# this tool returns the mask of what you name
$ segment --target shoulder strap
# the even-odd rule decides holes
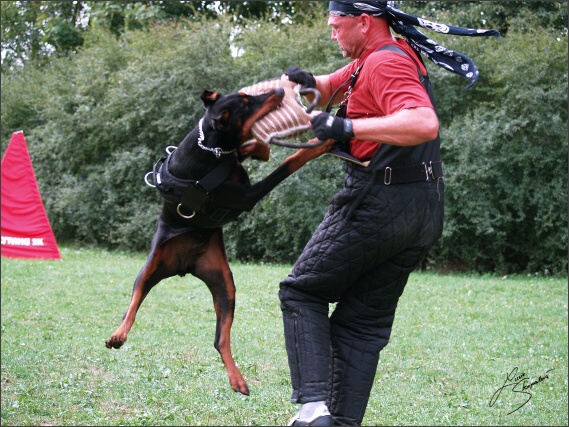
[[[341,85],[335,90],[328,103],[326,107],[325,112],[329,113],[331,110],[332,105],[335,98],[338,93],[346,84],[350,83],[348,90],[350,90],[354,85],[361,69],[363,66],[363,64],[358,67],[350,77]]]
[[[377,51],[386,50],[388,50],[402,55],[409,58],[409,55],[404,51],[398,47],[391,44],[389,44],[379,48]],[[426,75],[423,75],[419,67],[417,67],[417,71],[421,82],[424,82]],[[420,55],[418,57],[420,61],[424,64]]]
[[[327,112],[331,111],[332,104],[337,94],[345,85],[349,83],[348,92],[354,86],[361,70],[364,64],[363,64],[358,67],[350,77],[340,86],[336,90],[333,94],[328,103],[325,110]],[[389,50],[400,54],[404,56],[409,57],[409,55],[401,49],[393,45],[389,44],[381,47],[376,50],[376,52],[383,50]],[[422,81],[422,76],[419,69],[418,71]]]
[[[188,184],[181,197],[180,203],[183,207],[195,212],[200,210],[209,199],[209,193],[227,179],[235,166],[235,162],[233,156],[227,156],[219,165],[198,181],[193,181]]]
[[[196,185],[201,188],[208,193],[219,186],[229,175],[235,167],[235,162],[233,156],[226,156],[220,164],[201,179],[195,183]]]
[[[393,44],[389,44],[381,47],[376,50],[377,51],[387,50],[398,53],[404,56],[409,57],[409,55],[401,49],[396,46],[392,45]]]

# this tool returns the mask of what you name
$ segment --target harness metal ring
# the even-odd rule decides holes
[[[186,219],[190,219],[194,217],[196,213],[195,211],[189,216],[182,214],[180,209],[182,205],[181,202],[177,207],[177,212],[182,218]]]
[[[145,183],[149,186],[153,188],[156,188],[156,185],[152,184],[148,181],[148,176],[154,172],[152,171],[151,171],[146,174],[145,173],[144,179]]]

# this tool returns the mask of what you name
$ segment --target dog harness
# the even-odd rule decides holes
[[[226,156],[221,159],[219,165],[199,180],[182,179],[175,176],[169,171],[169,163],[176,148],[170,146],[167,150],[168,156],[161,157],[155,164],[152,171],[145,176],[145,181],[148,185],[156,188],[164,201],[177,206],[177,212],[183,219],[193,219],[199,213],[209,217],[207,223],[209,227],[220,226],[237,218],[241,211],[230,209],[221,208],[210,201],[210,192],[216,188],[228,178],[235,166],[235,156]],[[148,182],[148,177],[152,173],[154,185]]]
[[[235,163],[233,159],[227,157],[222,160],[218,166],[200,180],[181,179],[176,177],[169,172],[169,163],[171,158],[171,154],[166,157],[162,157],[153,167],[153,174],[155,181],[156,187],[160,194],[167,202],[175,204],[180,203],[185,207],[194,211],[199,211],[203,205],[209,198],[209,192],[219,186],[229,175],[234,167]]]

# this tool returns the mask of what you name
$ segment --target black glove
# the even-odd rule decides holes
[[[287,75],[290,81],[301,84],[302,87],[309,88],[316,88],[316,80],[312,74],[300,68],[295,66],[290,66],[283,74]]]
[[[352,120],[347,118],[341,118],[324,112],[310,119],[314,133],[322,142],[328,139],[333,139],[342,143],[347,143],[354,135],[352,124]]]

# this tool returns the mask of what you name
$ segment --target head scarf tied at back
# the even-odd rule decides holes
[[[472,82],[466,88],[472,87],[478,78],[479,73],[477,68],[471,59],[461,53],[447,49],[418,31],[415,26],[426,28],[440,33],[447,34],[470,36],[501,36],[497,30],[477,29],[470,29],[442,24],[415,17],[402,12],[396,8],[393,1],[384,2],[376,1],[331,1],[329,5],[329,13],[333,16],[345,16],[352,17],[366,14],[387,19],[390,27],[399,34],[417,51],[439,66],[449,71],[467,78]]]

